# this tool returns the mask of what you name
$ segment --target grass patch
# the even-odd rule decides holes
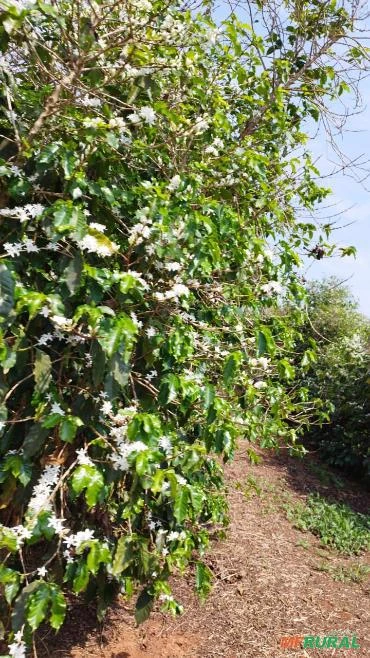
[[[336,581],[341,582],[353,582],[359,584],[364,583],[368,578],[370,574],[370,566],[363,564],[338,565],[336,566],[323,562],[315,568],[319,571],[327,573]]]
[[[320,538],[322,544],[335,549],[342,553],[350,555],[359,553],[370,548],[370,516],[357,513],[344,504],[329,502],[316,493],[308,497],[306,504],[300,504],[286,506],[287,516],[294,526],[303,531],[309,531]]]

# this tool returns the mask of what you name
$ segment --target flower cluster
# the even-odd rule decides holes
[[[112,256],[113,253],[119,249],[117,244],[106,239],[100,240],[93,235],[87,233],[78,243],[79,247],[84,251],[84,250],[90,253],[95,253],[99,256],[106,257]]]
[[[128,119],[134,124],[140,123],[142,120],[151,126],[155,123],[156,119],[156,114],[152,107],[147,106],[143,106],[136,112],[132,113],[128,115]]]
[[[135,217],[140,220],[130,228],[129,235],[129,243],[134,246],[137,246],[142,243],[144,239],[148,239],[150,237],[152,230],[151,226],[152,222],[151,218],[148,215],[150,211],[150,207],[144,207],[136,212]]]
[[[41,511],[50,510],[51,508],[51,499],[52,493],[59,479],[60,469],[60,465],[49,464],[45,468],[37,484],[34,488],[32,494],[28,507],[28,511],[31,516],[37,516]]]
[[[182,297],[187,297],[190,293],[189,288],[185,285],[181,283],[174,283],[171,289],[163,293],[159,292],[154,293],[155,298],[159,301],[164,301],[171,300],[178,301]]]
[[[12,217],[16,219],[19,219],[21,223],[31,220],[38,217],[42,214],[45,209],[44,205],[38,204],[27,204],[21,207],[8,208],[4,208],[0,209],[0,214],[4,217]]]

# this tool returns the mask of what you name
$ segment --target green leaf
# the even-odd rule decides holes
[[[50,600],[51,604],[50,613],[50,624],[56,631],[60,628],[65,618],[66,612],[67,607],[65,598],[63,593],[57,585],[54,584],[50,586]]]
[[[46,439],[49,434],[48,428],[44,427],[38,423],[34,423],[31,428],[27,434],[23,443],[23,455],[26,460],[32,457],[38,453],[41,449],[45,443]]]
[[[0,549],[5,548],[12,552],[17,552],[17,540],[15,534],[9,529],[4,526],[0,526]]]
[[[61,162],[65,176],[65,179],[68,180],[70,179],[73,172],[78,159],[74,152],[65,150],[61,157]]]
[[[86,218],[81,209],[70,202],[61,202],[55,205],[55,210],[53,215],[54,219],[55,234],[57,235],[61,233],[68,232],[72,233],[75,239],[79,240],[83,238],[86,233]]]
[[[139,476],[143,476],[148,473],[149,461],[149,457],[148,453],[144,451],[142,452],[140,451],[135,460],[135,467],[136,471]]]
[[[271,354],[274,352],[275,344],[271,331],[268,326],[260,327],[257,337],[257,343],[258,357],[262,356],[267,353]]]
[[[121,536],[118,540],[114,557],[112,568],[112,573],[116,578],[120,576],[122,572],[126,570],[134,560],[136,553],[134,549],[134,544],[132,536]]]
[[[110,371],[114,379],[121,388],[124,388],[127,384],[129,380],[130,367],[129,364],[126,364],[122,357],[118,354],[115,354],[112,358],[110,362]]]
[[[96,575],[98,571],[101,564],[109,564],[111,560],[111,556],[109,548],[107,545],[103,545],[98,541],[91,544],[89,552],[87,559],[87,566],[90,572],[94,575]]]
[[[258,355],[259,356],[260,356],[264,355],[267,351],[267,343],[266,338],[264,332],[260,331],[259,331],[257,339]]]
[[[124,355],[131,346],[133,337],[137,334],[137,328],[134,322],[128,316],[122,315],[120,317],[113,320],[110,318],[105,318],[105,320],[102,324],[102,332],[99,338],[99,342],[108,357],[112,357],[117,352]]]
[[[14,305],[14,291],[15,285],[13,277],[11,273],[4,264],[0,264],[0,316],[7,317],[12,309]]]
[[[71,259],[69,264],[64,272],[66,284],[71,294],[75,294],[80,287],[81,283],[81,277],[83,265],[83,260],[81,254],[77,253],[75,257]]]
[[[212,585],[212,573],[206,564],[200,561],[197,561],[196,566],[196,590],[201,599],[205,599],[209,593],[211,589]]]
[[[49,587],[46,583],[41,583],[36,581],[39,586],[34,593],[31,594],[27,603],[27,607],[26,618],[28,623],[34,632],[46,618],[50,600]]]
[[[153,606],[154,600],[153,594],[152,596],[146,588],[140,594],[136,602],[135,611],[135,619],[138,625],[139,624],[143,623],[150,615]]]
[[[12,601],[18,592],[20,585],[20,575],[18,572],[6,567],[4,565],[0,565],[0,583],[4,586],[4,590],[5,598],[9,605],[10,605]]]
[[[227,359],[224,367],[223,376],[225,384],[227,385],[231,383],[236,373],[237,369],[240,365],[242,361],[242,353],[238,351],[229,355]]]
[[[180,491],[176,497],[174,507],[174,515],[178,523],[182,523],[185,519],[187,515],[189,498],[189,492],[187,488],[181,487]]]
[[[76,435],[77,431],[79,427],[83,426],[83,421],[78,417],[69,415],[64,417],[60,425],[60,437],[62,441],[72,443]]]
[[[91,344],[92,368],[92,375],[93,383],[96,387],[102,382],[104,378],[105,366],[105,356],[104,351],[98,341],[93,340]]]
[[[215,387],[212,385],[206,385],[204,389],[204,400],[205,410],[209,410],[211,406],[212,406],[215,398]]]
[[[290,364],[288,360],[284,359],[282,359],[277,363],[278,371],[281,377],[287,380],[291,380],[294,378],[295,374],[295,368]]]
[[[12,630],[15,632],[19,631],[26,622],[26,608],[30,597],[37,589],[40,585],[40,581],[36,580],[25,586],[15,601],[12,613]]]
[[[93,507],[98,502],[99,495],[104,487],[104,479],[102,474],[97,467],[89,465],[82,465],[77,467],[73,474],[71,482],[74,493],[78,495],[85,489],[85,495],[86,501],[89,507]]]
[[[162,405],[168,404],[176,400],[179,391],[181,387],[180,379],[177,375],[171,374],[162,379],[158,399],[159,403]]]
[[[49,415],[42,421],[42,427],[45,428],[52,428],[58,425],[62,421],[63,417],[61,414],[57,413],[53,413]]]
[[[115,198],[110,188],[105,186],[101,188],[101,192],[102,192],[105,198],[108,202],[109,203],[113,205],[115,201]]]
[[[49,355],[40,350],[36,347],[36,355],[33,373],[36,385],[36,390],[39,394],[43,394],[48,391],[51,379],[51,361]]]
[[[89,580],[89,571],[86,563],[81,560],[78,564],[76,570],[73,582],[73,590],[75,593],[79,593],[85,590],[88,584]]]

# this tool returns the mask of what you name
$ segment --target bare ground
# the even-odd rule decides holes
[[[370,578],[357,582],[337,582],[329,573],[341,566],[346,574],[350,565],[370,564],[370,554],[346,559],[320,547],[320,542],[309,533],[304,534],[294,528],[286,518],[282,504],[302,499],[312,490],[344,500],[358,511],[368,511],[370,496],[348,481],[343,488],[337,487],[336,480],[324,477],[315,461],[301,462],[292,458],[265,454],[262,465],[252,466],[246,456],[246,447],[242,444],[234,461],[227,469],[228,492],[231,520],[226,539],[214,543],[206,559],[214,575],[214,588],[203,606],[193,593],[193,579],[174,578],[174,594],[186,609],[181,617],[174,619],[157,611],[140,628],[135,628],[131,606],[122,601],[112,608],[102,625],[96,625],[93,610],[83,605],[75,606],[58,637],[48,632],[39,637],[37,648],[39,658],[50,656],[57,658],[210,658],[303,658],[323,656],[338,656],[344,658],[370,656]],[[348,649],[281,649],[280,638],[292,635],[356,635],[361,648],[356,650]],[[246,483],[246,477],[256,476],[257,488]]]

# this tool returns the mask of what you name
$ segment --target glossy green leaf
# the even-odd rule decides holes
[[[71,484],[74,493],[78,495],[85,490],[86,501],[89,507],[93,507],[98,502],[99,496],[104,486],[104,479],[102,473],[97,467],[88,465],[81,465],[76,468],[72,475]]]
[[[153,596],[149,592],[146,588],[140,594],[136,602],[135,609],[135,619],[138,625],[139,624],[143,623],[149,616],[153,606],[154,600]]]
[[[33,371],[36,385],[36,391],[40,394],[44,394],[49,388],[50,383],[51,379],[51,360],[48,354],[45,353],[39,349],[36,349],[35,362]]]
[[[15,286],[13,277],[11,273],[4,264],[0,264],[0,316],[7,317],[12,309],[14,305],[14,288]]]

